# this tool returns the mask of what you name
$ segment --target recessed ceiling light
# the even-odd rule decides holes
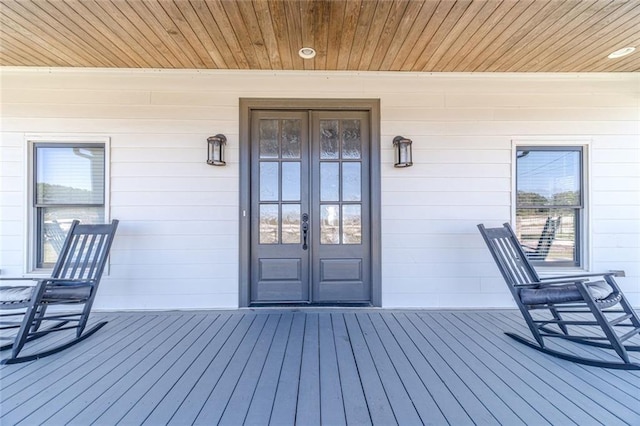
[[[300,49],[298,53],[301,58],[306,59],[311,59],[315,57],[316,55],[316,51],[312,48],[308,47],[304,47]]]
[[[627,55],[630,54],[636,50],[636,48],[634,47],[626,47],[615,51],[608,55],[608,58],[611,59],[619,58]]]

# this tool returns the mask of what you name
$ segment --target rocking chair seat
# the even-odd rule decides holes
[[[565,284],[567,285],[546,286],[542,286],[535,288],[526,288],[520,290],[520,299],[524,305],[539,305],[565,303],[583,301],[584,299],[576,284]],[[612,295],[612,288],[603,281],[597,281],[599,282],[587,283],[588,289],[597,302],[606,300]]]

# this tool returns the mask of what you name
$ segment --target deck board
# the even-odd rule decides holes
[[[198,312],[96,313],[91,320],[109,319],[109,323],[95,336],[54,356],[28,363],[0,366],[0,424],[5,425],[62,424],[133,425],[146,424],[309,425],[432,424],[437,425],[514,424],[596,424],[619,425],[640,424],[640,372],[596,368],[572,363],[536,352],[502,334],[508,330],[528,336],[526,326],[516,311],[412,311],[369,309],[302,309],[296,310],[255,310]],[[605,351],[597,348],[580,348],[569,342],[558,342],[557,346],[576,353],[607,358]],[[52,345],[59,335],[36,343],[42,348]],[[640,363],[640,353],[632,353],[633,360]],[[630,343],[639,344],[640,336]]]

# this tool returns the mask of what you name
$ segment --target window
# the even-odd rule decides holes
[[[56,260],[72,220],[77,219],[84,223],[105,223],[105,143],[33,143],[33,238],[32,263],[35,268],[51,268]]]
[[[582,251],[581,246],[582,237],[581,232],[584,212],[583,155],[582,147],[518,146],[516,158],[516,232],[529,258],[534,264],[550,266],[581,266]]]

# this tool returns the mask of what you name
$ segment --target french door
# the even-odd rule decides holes
[[[250,121],[250,191],[251,195],[250,254],[250,303],[370,303],[372,294],[371,280],[370,154],[369,111],[292,110],[252,110]]]

